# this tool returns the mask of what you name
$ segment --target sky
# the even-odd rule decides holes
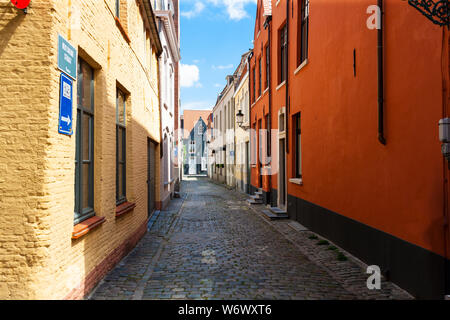
[[[226,85],[226,76],[233,73],[240,62],[242,55],[252,47],[254,24],[256,13],[256,0],[180,0],[181,24],[180,28],[181,34],[181,70],[180,74],[181,92],[181,109],[213,109],[218,95]]]

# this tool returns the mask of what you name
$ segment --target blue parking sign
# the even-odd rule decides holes
[[[62,134],[69,135],[73,135],[73,128],[72,124],[73,116],[73,81],[68,77],[61,72],[60,85],[60,105],[58,127],[58,132]]]

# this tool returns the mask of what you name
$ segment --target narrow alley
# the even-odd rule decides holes
[[[158,218],[150,221],[150,230],[131,253],[114,269],[104,279],[91,294],[90,299],[289,299],[409,299],[409,295],[391,283],[383,281],[381,290],[368,290],[366,284],[367,274],[353,260],[339,261],[335,258],[335,247],[317,245],[318,241],[311,232],[288,226],[298,223],[287,220],[273,222],[265,220],[256,209],[250,208],[246,201],[247,196],[211,182],[208,178],[196,178],[183,180],[181,198],[173,200],[167,210],[160,212]]]

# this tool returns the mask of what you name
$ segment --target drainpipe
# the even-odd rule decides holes
[[[383,44],[383,40],[384,25],[383,20],[384,11],[383,0],[378,0],[378,6],[380,9],[380,27],[377,32],[377,38],[378,72],[378,139],[381,144],[386,145],[386,140],[384,136],[384,77]]]
[[[250,132],[249,143],[249,159],[248,159],[251,163],[252,145],[252,136],[251,138],[252,130],[251,110],[251,106],[252,102],[251,99],[252,95],[251,90],[251,85],[252,81],[251,76],[252,74],[250,66],[250,62],[253,56],[253,49],[251,49],[249,54],[247,58],[247,68],[249,73],[248,82],[248,91],[249,97],[248,102],[249,100],[248,110],[249,128]],[[248,186],[250,193],[252,193],[251,180],[251,170],[252,166],[250,162],[250,181],[248,181]]]
[[[271,51],[271,37],[272,35],[271,30],[271,26],[272,16],[268,16],[266,20],[266,24],[268,28],[268,38],[269,60],[269,67],[268,74],[269,82],[268,80],[269,99],[268,114],[269,112],[268,123],[269,132],[266,134],[271,133],[271,123],[272,111],[271,113],[272,107],[272,97],[271,82],[272,78],[271,73],[271,64],[272,66],[271,60],[272,56]],[[271,194],[272,190],[272,176],[271,174],[269,180],[268,178],[269,190],[269,194]],[[268,135],[267,139],[271,139],[271,135]],[[272,148],[272,143],[270,143],[270,147]],[[271,158],[272,156],[272,151],[271,153]]]
[[[449,257],[448,247],[450,239],[449,230],[449,207],[448,198],[449,194],[448,181],[448,175],[450,167],[450,163],[447,165],[447,160],[443,157],[443,200],[444,234],[445,274],[444,272],[445,280],[445,299],[450,301],[450,273],[449,275],[450,267],[449,263],[450,255]],[[448,31],[444,26],[442,37],[442,50],[441,54],[442,64],[442,83],[443,87],[442,98],[442,117],[444,118],[448,117],[447,105],[449,100],[450,82],[449,57],[450,53]]]
[[[285,137],[286,143],[286,149],[285,147],[286,158],[287,160],[287,154],[289,154],[289,123],[290,115],[289,82],[289,0],[287,0],[286,3],[286,58],[286,93],[286,115],[285,119],[286,125],[286,139]]]

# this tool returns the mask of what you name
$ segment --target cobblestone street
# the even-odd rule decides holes
[[[269,221],[263,218],[258,208],[264,206],[249,207],[246,201],[247,196],[211,182],[205,178],[192,178],[183,182],[180,199],[173,199],[169,207],[161,212],[137,247],[114,269],[104,279],[91,294],[90,299],[368,299],[409,299],[409,295],[394,285],[383,280],[381,290],[367,290],[366,285],[367,274],[361,263],[351,257],[344,261],[339,261],[336,257],[335,247],[318,245],[320,238],[315,238],[313,233],[296,228],[297,224],[289,220]]]

